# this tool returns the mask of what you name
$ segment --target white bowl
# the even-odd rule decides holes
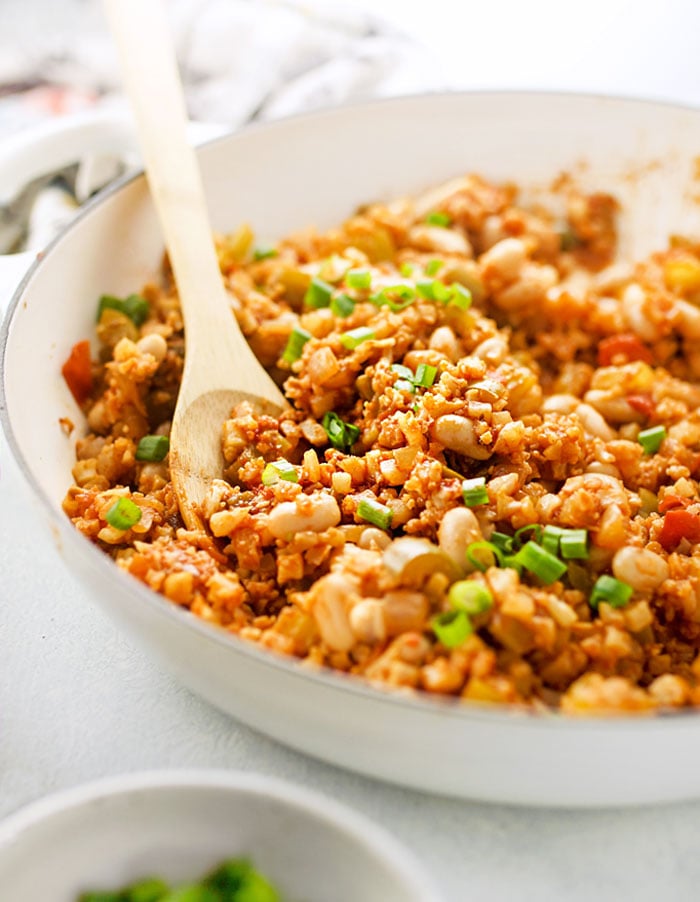
[[[117,890],[142,877],[157,876],[173,883],[194,882],[226,858],[245,856],[279,889],[283,902],[439,902],[440,898],[416,860],[385,831],[350,809],[315,793],[263,776],[231,772],[183,770],[122,775],[80,786],[33,803],[0,824],[0,898],[9,902],[75,902],[81,890]]]
[[[144,178],[134,178],[91,205],[34,265],[15,295],[0,336],[0,416],[15,457],[66,564],[102,607],[184,683],[220,708],[297,749],[366,774],[430,791],[510,803],[598,807],[700,796],[700,715],[690,712],[662,718],[570,718],[519,712],[502,707],[482,708],[454,700],[378,691],[355,678],[312,670],[210,626],[132,579],[76,530],[61,511],[75,449],[58,426],[59,417],[68,417],[82,428],[82,416],[59,373],[73,343],[94,334],[95,299],[102,293],[126,294],[157,273],[163,244]],[[695,160],[700,149],[700,111],[667,105],[601,97],[548,94],[474,93],[402,98],[303,116],[247,130],[206,145],[199,153],[214,229],[226,230],[247,219],[264,242],[310,223],[325,229],[350,214],[359,203],[415,192],[468,170],[542,189],[559,172],[587,163],[580,171],[583,186],[616,192],[636,228],[622,233],[623,252],[641,253],[662,244],[671,232],[700,233]]]

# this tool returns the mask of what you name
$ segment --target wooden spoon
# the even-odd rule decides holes
[[[213,478],[222,478],[224,462],[221,447],[222,424],[234,406],[242,401],[252,402],[260,413],[278,414],[288,405],[280,391],[252,353],[233,315],[218,266],[197,159],[186,138],[186,109],[164,5],[160,0],[105,0],[111,30],[117,45],[127,94],[132,107],[150,190],[155,203],[178,290],[185,325],[186,352],[183,376],[172,424],[169,459],[171,477],[183,520],[190,529],[203,528],[199,507]]]

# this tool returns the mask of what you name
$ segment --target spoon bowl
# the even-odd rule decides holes
[[[181,515],[189,529],[203,529],[199,509],[212,480],[222,476],[221,426],[238,402],[249,401],[259,413],[278,414],[288,405],[281,392],[253,354],[235,320],[218,265],[197,159],[186,138],[187,114],[164,4],[158,0],[106,0],[106,8],[121,64],[125,86],[134,115],[148,182],[162,229],[176,283],[185,324],[186,346],[185,365],[170,435],[170,472]]]

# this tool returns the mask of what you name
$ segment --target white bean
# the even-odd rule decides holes
[[[461,347],[452,329],[448,326],[439,326],[432,334],[429,341],[429,345],[430,349],[435,350],[443,354],[452,362],[459,360],[462,355]]]
[[[452,559],[462,570],[466,569],[466,561],[465,550],[470,543],[483,540],[483,537],[479,523],[473,511],[465,507],[456,507],[446,512],[443,517],[438,530],[438,542],[440,549]]]
[[[404,632],[414,630],[422,630],[429,611],[429,602],[425,595],[419,592],[408,590],[398,590],[387,593],[384,597],[384,612],[387,631],[390,636],[397,636]]]
[[[373,550],[386,548],[391,542],[391,537],[384,531],[375,527],[367,527],[362,532],[357,543],[360,548]]]
[[[676,317],[676,327],[679,333],[685,338],[692,341],[700,339],[700,309],[686,301],[678,299],[674,305]]]
[[[349,616],[349,621],[352,631],[359,640],[371,644],[384,641],[387,633],[384,612],[384,605],[381,600],[369,598],[363,600],[351,608]]]
[[[330,495],[322,493],[317,493],[313,495],[299,495],[295,500],[278,504],[271,512],[268,519],[268,527],[273,536],[282,539],[299,532],[306,531],[320,532],[340,523],[341,515],[336,500]]]
[[[495,277],[506,283],[512,282],[516,279],[527,259],[527,253],[524,243],[516,238],[507,238],[494,245],[480,257],[480,261],[485,278]]]
[[[479,443],[473,422],[471,419],[456,414],[446,414],[437,418],[433,426],[434,437],[445,447],[460,454],[479,460],[486,460],[493,454],[491,449]]]
[[[613,572],[616,578],[628,584],[638,591],[643,592],[652,592],[657,588],[668,578],[669,568],[665,559],[651,550],[630,546],[626,546],[619,549],[615,554],[612,564]]]
[[[310,604],[310,611],[317,624],[323,640],[330,648],[339,651],[348,651],[355,643],[355,636],[350,625],[347,612],[347,603],[351,599],[353,591],[352,587],[344,577],[336,573],[331,573],[319,579],[314,587]]]
[[[165,357],[167,353],[167,343],[164,337],[157,333],[151,333],[142,337],[136,344],[136,346],[139,352],[149,354],[155,358],[160,363]]]
[[[544,413],[552,413],[569,414],[573,412],[580,403],[578,398],[571,394],[562,393],[553,395],[543,400],[542,409]]]
[[[627,324],[635,334],[646,341],[652,342],[658,339],[658,329],[645,313],[645,306],[647,302],[647,296],[641,287],[635,282],[626,287],[622,295],[621,306]]]
[[[508,352],[508,345],[506,339],[499,335],[496,335],[481,342],[472,352],[472,356],[475,356],[495,366],[503,362]]]
[[[575,410],[575,414],[577,418],[586,432],[605,441],[612,441],[615,437],[615,432],[607,423],[601,413],[589,404],[585,403],[579,403]]]
[[[421,224],[414,226],[409,230],[408,237],[409,243],[422,250],[438,253],[455,254],[471,257],[473,253],[471,246],[463,234],[455,229]]]

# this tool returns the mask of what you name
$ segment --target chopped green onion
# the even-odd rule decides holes
[[[472,303],[472,295],[470,291],[459,282],[455,282],[450,286],[451,292],[448,303],[457,307],[462,310],[468,310]]]
[[[449,302],[452,296],[452,288],[441,281],[436,279],[433,283],[432,290],[432,295],[435,300],[445,304]]]
[[[215,893],[214,898],[219,902],[281,902],[280,894],[274,886],[258,871],[251,864],[247,859],[238,858],[229,860],[218,867],[202,881],[202,885]],[[169,897],[160,901],[169,902]]]
[[[332,285],[320,278],[314,277],[311,281],[304,297],[304,302],[306,305],[317,309],[329,307],[334,290]]]
[[[126,900],[126,902],[162,902],[163,899],[170,897],[170,889],[164,881],[158,878],[151,878],[139,882],[131,886],[122,894],[117,897],[120,900]]]
[[[565,529],[551,525],[546,525],[542,533],[539,541],[543,548],[552,554],[558,555],[560,551],[560,541],[561,537],[566,531]]]
[[[589,601],[590,606],[596,611],[602,600],[614,608],[619,608],[625,606],[633,593],[633,587],[609,575],[601,575],[596,582],[593,588]]]
[[[478,477],[476,478],[464,480],[462,484],[462,495],[464,502],[467,507],[475,507],[489,502],[489,496],[485,484],[485,477]]]
[[[105,309],[113,309],[123,313],[123,300],[114,296],[108,295],[102,295],[99,299],[97,313],[97,321],[99,322],[101,316]]]
[[[341,318],[346,318],[354,312],[355,308],[355,301],[347,295],[343,293],[339,293],[334,296],[331,301],[330,308],[333,314]]]
[[[140,326],[145,322],[149,315],[150,310],[150,306],[147,300],[138,294],[131,294],[124,301],[123,308],[123,312],[133,321],[136,326]]]
[[[391,370],[401,377],[407,380],[413,381],[414,377],[413,371],[408,367],[404,365],[400,364],[392,364]]]
[[[357,327],[340,335],[340,342],[346,349],[351,350],[355,349],[361,344],[368,340],[374,339],[375,335],[374,331],[366,327]]]
[[[394,286],[387,286],[382,289],[370,297],[370,301],[377,306],[380,307],[385,305],[389,307],[392,312],[399,312],[414,302],[417,294],[411,285],[399,284]]]
[[[638,433],[637,440],[642,446],[646,454],[650,455],[656,453],[659,449],[667,434],[665,426],[660,425],[643,430]]]
[[[427,299],[438,301],[445,304],[449,302],[453,294],[453,288],[440,280],[436,279],[430,280],[422,280],[416,283],[417,292]]]
[[[304,346],[312,337],[311,333],[299,326],[295,326],[290,334],[282,356],[283,360],[288,363],[292,363],[299,359],[302,355],[302,351]]]
[[[586,529],[570,529],[547,525],[543,531],[539,543],[545,550],[554,555],[558,555],[567,560],[588,558],[588,535]]]
[[[400,364],[393,364],[390,369],[400,377],[394,382],[394,388],[413,394],[415,394],[416,388],[414,381],[414,375],[410,368]]]
[[[586,529],[572,529],[567,531],[560,537],[560,554],[563,559],[567,560],[576,559],[580,560],[589,558],[588,543],[588,534]]]
[[[534,541],[528,541],[517,553],[514,557],[514,561],[537,577],[546,585],[553,583],[566,572],[567,566],[555,556],[543,548]]]
[[[357,509],[357,513],[360,518],[382,529],[387,530],[391,527],[393,513],[391,509],[377,501],[362,498],[360,501]]]
[[[447,285],[443,282],[437,279],[430,280],[421,280],[416,283],[416,289],[421,296],[427,299],[437,301],[446,305],[453,304],[462,310],[466,310],[472,305],[472,296],[470,291],[458,282]]]
[[[513,537],[509,535],[495,531],[491,534],[490,542],[506,554],[512,554],[514,547]]]
[[[465,554],[470,563],[477,569],[484,572],[493,566],[503,566],[504,562],[504,555],[502,550],[498,546],[491,542],[485,541],[471,542],[467,547]]]
[[[288,461],[284,459],[279,460],[269,463],[265,467],[262,474],[262,481],[263,485],[268,486],[275,484],[280,480],[297,483],[299,480],[299,476],[296,467]]]
[[[101,318],[102,314],[105,309],[113,309],[128,317],[138,328],[147,320],[150,310],[150,306],[147,300],[138,294],[131,294],[127,298],[122,299],[109,295],[102,295],[99,300],[97,315],[97,321]]]
[[[473,580],[462,580],[452,584],[448,592],[448,601],[453,608],[464,612],[470,617],[479,615],[492,607],[493,599],[491,592],[486,586]]]
[[[432,259],[427,263],[425,267],[425,271],[428,276],[435,276],[442,266],[444,266],[444,261],[437,259]]]
[[[416,370],[414,381],[417,386],[424,387],[429,387],[434,384],[437,373],[437,367],[426,364],[419,364]]]
[[[169,438],[164,435],[147,435],[140,439],[135,455],[136,460],[143,461],[162,461],[168,453],[169,449]]]
[[[421,280],[416,283],[416,291],[423,297],[430,300],[434,300],[434,287],[436,280]]]
[[[414,265],[408,262],[403,262],[399,269],[401,275],[409,279],[413,274],[415,269]]]
[[[345,280],[348,286],[357,289],[368,289],[371,285],[371,274],[368,270],[352,269],[345,274]]]
[[[140,507],[128,498],[121,497],[114,503],[106,513],[105,518],[108,524],[118,530],[126,530],[130,528],[140,521],[142,514]]]
[[[438,615],[431,620],[431,627],[439,642],[447,648],[454,648],[462,644],[474,630],[467,615],[464,611],[456,610],[451,610]]]
[[[513,569],[519,574],[517,575],[522,575],[523,567],[522,563],[517,559],[517,555],[510,554],[505,556],[502,566],[505,568]]]
[[[263,246],[256,248],[253,252],[253,260],[259,261],[276,257],[278,254],[277,248],[270,246]]]
[[[529,524],[516,530],[513,537],[515,547],[521,546],[525,540],[523,537],[532,535],[532,539],[539,544],[542,533],[542,527],[538,524]]]
[[[357,440],[360,434],[360,429],[356,426],[352,424],[344,422],[335,412],[328,412],[323,416],[322,425],[332,446],[343,451],[349,452],[352,446]]]
[[[448,228],[452,222],[451,218],[447,213],[437,211],[429,213],[424,220],[428,224]]]

